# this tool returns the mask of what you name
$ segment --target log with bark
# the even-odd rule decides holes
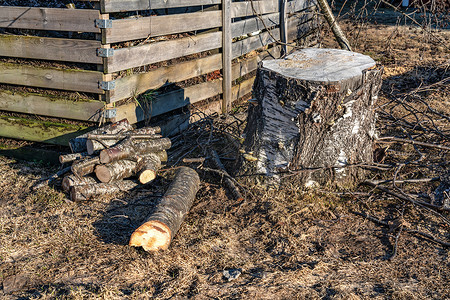
[[[65,176],[62,181],[61,184],[63,191],[68,192],[69,192],[71,187],[73,186],[80,185],[93,184],[97,183],[97,179],[96,181],[95,178],[89,176],[79,177],[75,176],[74,174],[70,174],[70,175]]]
[[[181,224],[192,205],[200,184],[200,180],[197,172],[192,169],[185,167],[181,167],[178,171],[174,179],[166,193],[157,205],[155,210],[144,224],[137,228],[130,238],[129,245],[138,247],[142,247],[147,251],[153,251],[164,250],[168,248],[173,238],[179,229]]]
[[[161,159],[158,155],[154,153],[150,153],[142,157],[142,160],[138,163],[139,165],[139,171],[137,175],[140,183],[142,184],[146,184],[152,181],[156,178],[157,172],[161,167]]]
[[[72,163],[71,169],[72,173],[76,175],[77,177],[81,177],[91,173],[94,172],[95,166],[100,163],[100,161],[99,157],[92,157],[94,158],[89,158],[84,160],[76,161],[73,165]]]
[[[290,171],[303,170],[297,174],[301,184],[311,185],[318,183],[323,184],[331,180],[340,185],[352,185],[365,174],[363,169],[349,166],[361,163],[371,163],[373,158],[372,142],[375,137],[375,115],[374,107],[381,84],[382,68],[378,68],[370,57],[344,50],[311,48],[298,51],[282,59],[262,62],[258,68],[254,91],[257,101],[249,109],[244,145],[247,152],[252,154],[256,161],[243,161],[241,173],[249,172],[267,175],[270,182],[278,182],[280,171]],[[322,171],[310,172],[304,170],[309,168],[320,169]]]
[[[81,185],[75,185],[70,188],[70,199],[73,201],[81,201],[90,200],[98,196],[104,195],[113,194],[123,191],[128,191],[138,186],[137,182],[129,180],[124,180],[111,183],[100,183]]]
[[[87,153],[91,155],[96,152],[115,145],[125,138],[129,137],[132,139],[155,139],[163,137],[157,134],[161,132],[161,127],[147,127],[139,129],[115,134],[91,133],[88,134],[86,143]]]
[[[134,129],[127,119],[123,119],[114,123],[108,124],[100,128],[93,130],[89,132],[79,136],[69,141],[69,145],[73,153],[79,152],[83,152],[87,151],[86,143],[88,134],[116,134],[121,133],[132,130]]]
[[[137,142],[131,139],[127,138],[116,146],[108,149],[105,149],[100,152],[100,162],[104,164],[124,159],[128,159],[132,157],[149,153],[156,152],[169,149],[171,146],[171,142],[169,138],[163,138],[154,140],[150,140],[142,142]]]

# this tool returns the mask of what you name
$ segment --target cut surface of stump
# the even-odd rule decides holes
[[[256,162],[244,162],[242,172],[253,172],[265,174],[278,181],[280,171],[312,169],[317,171],[303,171],[299,173],[300,181],[307,185],[326,182],[331,179],[337,183],[351,183],[365,174],[362,170],[348,165],[372,162],[372,143],[375,136],[375,124],[376,118],[374,107],[381,84],[382,68],[376,67],[376,63],[368,56],[344,50],[311,48],[298,51],[283,59],[264,61],[259,66],[254,86],[254,91],[257,102],[249,108],[244,146],[246,151],[256,157]]]

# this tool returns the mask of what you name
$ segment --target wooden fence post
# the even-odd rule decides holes
[[[286,1],[288,0],[280,0],[280,38],[282,43],[283,43],[282,47],[283,51],[282,50],[282,55],[287,55],[288,51],[287,46],[288,39],[288,35],[286,9]]]
[[[231,0],[222,0],[222,57],[223,79],[222,83],[223,87],[222,114],[226,114],[227,113],[231,104],[232,92],[232,65],[231,67],[232,59],[232,43],[231,20]]]

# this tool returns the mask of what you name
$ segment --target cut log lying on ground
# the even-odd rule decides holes
[[[72,165],[71,169],[74,174],[78,177],[80,177],[84,176],[93,172],[96,165],[100,163],[100,161],[99,157],[95,157],[93,158],[87,159],[82,161],[76,162]]]
[[[147,128],[142,128],[137,130],[131,131],[115,134],[89,133],[87,136],[86,146],[88,154],[92,155],[96,151],[102,150],[109,147],[113,146],[122,140],[128,137],[132,139],[155,139],[160,138],[163,136],[156,134],[161,132],[161,127],[149,127]]]
[[[118,145],[112,148],[102,150],[100,153],[100,162],[105,164],[123,159],[127,159],[134,156],[154,152],[156,152],[169,149],[171,146],[171,142],[169,138],[163,138],[155,140],[149,140],[144,142],[140,142],[136,143],[129,139],[125,140]]]
[[[224,166],[220,160],[219,156],[215,150],[211,149],[209,151],[210,160],[213,166],[217,169],[225,173],[228,176],[224,176],[223,179],[222,179],[225,185],[228,190],[232,195],[234,200],[241,201],[244,199],[236,186],[231,179]]]
[[[69,192],[71,187],[74,186],[80,185],[93,184],[97,183],[97,182],[94,178],[89,176],[81,177],[80,178],[74,175],[75,174],[71,174],[63,178],[62,183],[61,183],[63,191],[68,192]]]
[[[101,183],[82,185],[78,185],[71,187],[70,192],[70,199],[73,201],[83,201],[92,199],[92,198],[100,195],[113,194],[117,193],[121,191],[128,191],[138,186],[138,183],[130,180],[124,180],[111,183]]]
[[[124,119],[117,122],[109,124],[85,134],[79,136],[69,141],[69,145],[73,153],[79,152],[83,152],[87,151],[86,143],[88,134],[116,134],[132,130],[134,129],[127,119]]]
[[[173,238],[179,229],[181,224],[190,208],[194,200],[200,184],[200,180],[197,172],[192,169],[185,167],[181,167],[175,177],[169,188],[161,200],[157,205],[155,211],[144,224],[139,227],[132,235],[129,242],[129,245],[138,247],[142,246],[147,251],[151,251],[166,250],[169,246]]]
[[[137,175],[139,180],[141,184],[145,184],[150,182],[154,180],[156,177],[157,172],[161,167],[161,159],[156,154],[152,153],[149,154],[145,156],[144,156],[141,162],[139,162],[140,167],[139,168],[140,170]]]
[[[64,155],[60,155],[59,158],[60,163],[62,164],[71,162],[85,158],[89,158],[89,154],[87,152],[84,152],[80,153],[73,153]]]

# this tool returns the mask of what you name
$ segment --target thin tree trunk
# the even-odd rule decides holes
[[[331,28],[334,35],[341,48],[345,50],[352,51],[351,47],[349,42],[342,31],[340,27],[335,19],[331,9],[329,5],[328,4],[327,0],[318,0],[318,3],[325,18],[327,22]]]
[[[164,250],[168,248],[173,238],[179,229],[181,224],[192,205],[200,185],[200,179],[196,171],[187,167],[181,167],[175,177],[169,188],[161,200],[157,205],[155,210],[145,223],[135,230],[130,239],[129,244],[137,247],[142,246],[147,251],[153,251]]]

